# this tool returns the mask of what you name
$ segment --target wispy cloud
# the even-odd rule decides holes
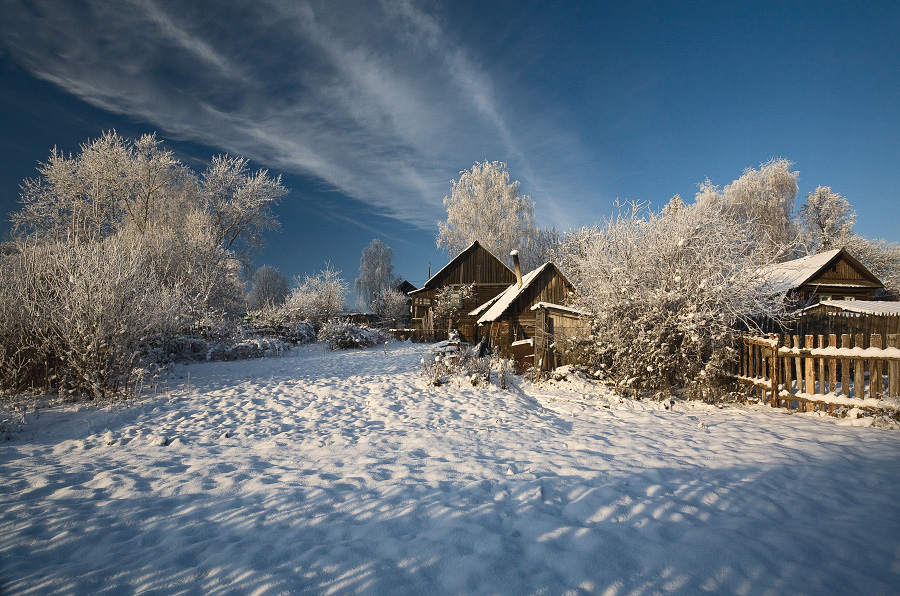
[[[411,2],[358,3],[269,1],[260,3],[131,1],[114,3],[88,0],[86,10],[50,0],[7,4],[5,25],[0,25],[5,48],[34,74],[95,105],[147,121],[166,134],[196,141],[249,157],[269,167],[316,177],[382,214],[418,226],[430,228],[443,215],[442,198],[449,188],[449,179],[474,159],[502,153],[528,163],[495,99],[492,81],[443,30],[439,20]]]

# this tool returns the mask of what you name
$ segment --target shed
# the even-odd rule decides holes
[[[861,333],[867,337],[879,333],[884,339],[900,333],[900,302],[892,301],[843,300],[825,300],[804,309],[800,312],[799,326],[805,333],[842,335],[847,334],[854,336]]]
[[[408,292],[412,299],[412,326],[420,336],[426,339],[441,339],[446,333],[446,329],[434,328],[433,307],[436,294],[442,288],[457,288],[474,283],[474,297],[459,304],[459,317],[455,323],[463,341],[474,343],[481,338],[475,324],[476,318],[469,314],[473,308],[494,298],[516,280],[516,276],[511,269],[476,241],[464,250],[428,280],[421,289]]]
[[[494,299],[471,312],[471,316],[476,317],[478,326],[484,328],[492,348],[504,357],[513,358],[523,367],[534,363],[534,342],[536,335],[536,314],[532,307],[540,302],[560,304],[567,302],[574,291],[574,287],[553,263],[549,262],[523,276],[521,280],[509,286]]]
[[[761,268],[759,273],[770,281],[773,293],[782,293],[801,304],[812,304],[822,301],[835,299],[850,300],[871,300],[879,289],[883,289],[884,285],[875,275],[844,249],[832,250]]]

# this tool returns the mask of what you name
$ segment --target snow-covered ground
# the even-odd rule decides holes
[[[671,411],[658,402],[622,400],[577,386],[522,386],[520,390],[450,385],[431,387],[419,374],[426,345],[393,344],[387,348],[331,353],[301,347],[279,358],[191,365],[178,370],[169,394],[148,398],[128,408],[44,410],[0,449],[0,593],[313,594],[555,594],[578,593],[887,594],[900,592],[900,432],[849,426],[833,420],[757,407],[717,407],[679,402]]]

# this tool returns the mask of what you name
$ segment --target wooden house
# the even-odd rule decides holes
[[[884,284],[862,264],[845,250],[841,248],[765,267],[759,271],[771,282],[773,292],[779,293],[784,292],[788,299],[794,300],[798,305],[807,305],[828,300],[872,300],[878,290],[883,290]]]
[[[458,316],[454,317],[453,324],[459,332],[462,340],[471,343],[475,343],[481,338],[475,324],[476,318],[469,314],[471,310],[495,297],[515,281],[516,277],[510,268],[476,241],[464,250],[428,280],[422,288],[409,293],[412,299],[412,327],[420,338],[428,340],[443,339],[446,335],[447,331],[442,322],[434,323],[434,303],[437,292],[444,288],[456,289],[472,284],[474,285],[474,294],[469,300],[460,300],[459,304],[454,305],[458,312]]]
[[[565,304],[574,292],[574,287],[553,263],[547,263],[523,276],[519,272],[517,255],[515,265],[518,275],[517,281],[508,287],[494,299],[483,305],[470,314],[477,319],[478,326],[484,329],[483,334],[489,338],[490,346],[503,357],[514,358],[522,368],[534,364],[534,341],[537,333],[536,320],[536,311],[531,308],[539,303]]]

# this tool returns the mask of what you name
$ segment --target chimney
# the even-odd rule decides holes
[[[514,268],[516,276],[517,282],[517,288],[521,288],[523,284],[522,276],[519,258],[517,250],[512,250],[510,254],[513,258]]]

